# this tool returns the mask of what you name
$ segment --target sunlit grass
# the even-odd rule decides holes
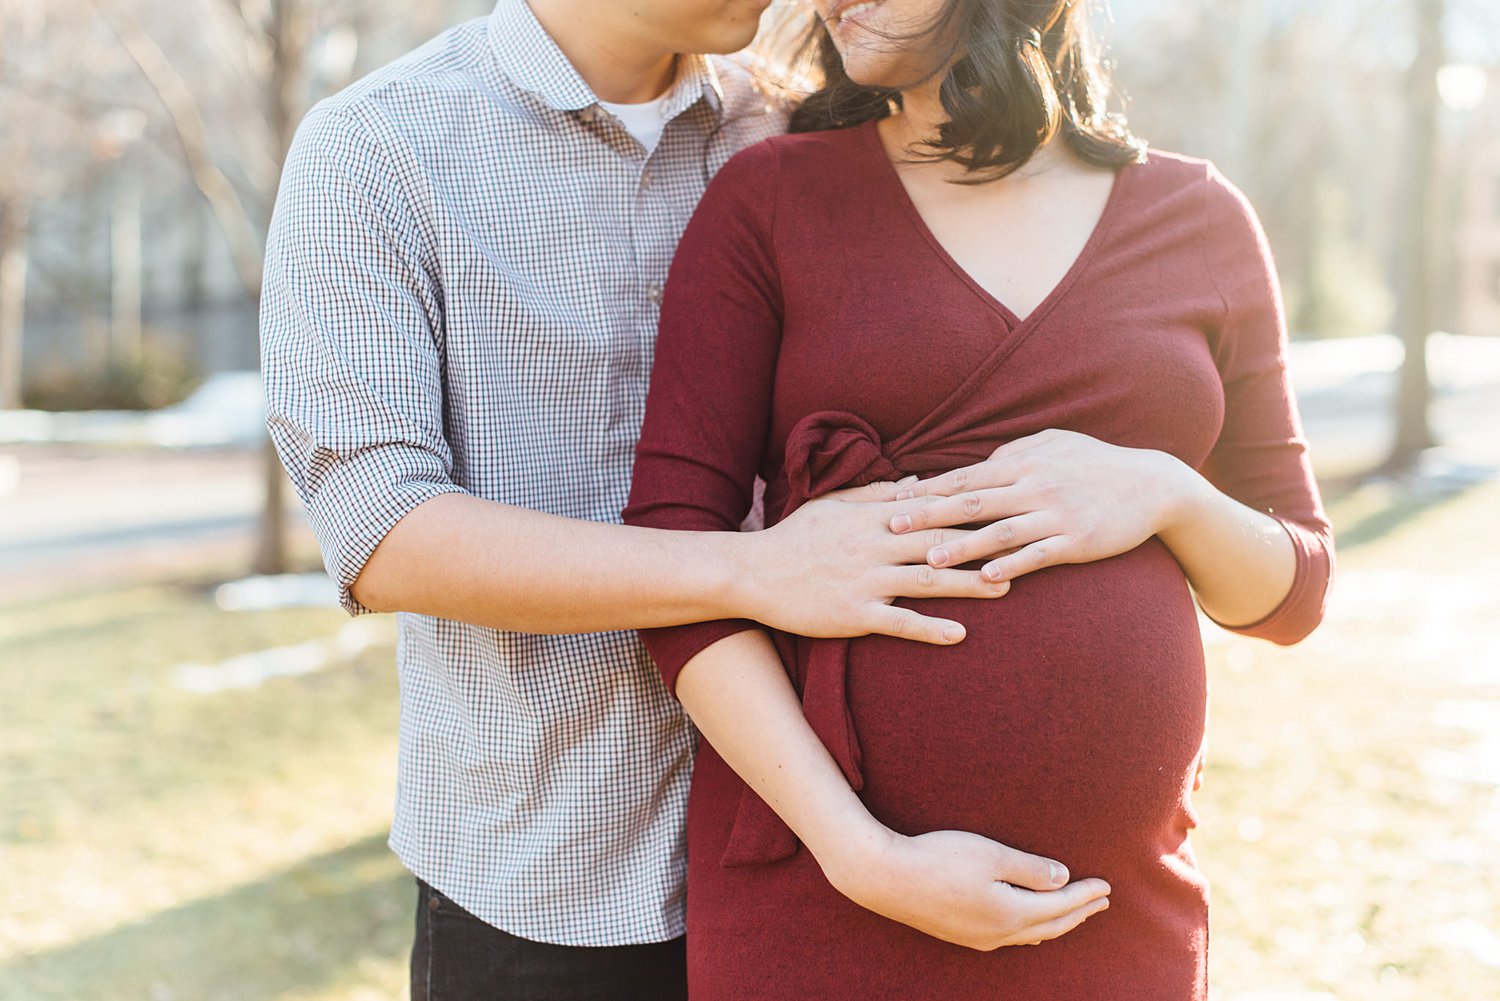
[[[174,667],[335,635],[348,621],[334,609],[220,613],[202,581],[114,589],[0,607],[0,903],[0,997],[17,999],[370,1001],[401,996],[413,898],[409,879],[382,845],[390,811],[398,701],[389,621],[379,642],[352,660],[306,676],[271,679],[259,688],[196,696],[175,686]],[[1430,754],[1448,752],[1460,763],[1480,738],[1437,719],[1438,705],[1500,698],[1500,488],[1492,485],[1447,499],[1414,499],[1386,487],[1364,487],[1336,498],[1330,507],[1344,537],[1342,592],[1329,622],[1311,641],[1290,651],[1238,638],[1211,637],[1211,752],[1195,846],[1214,887],[1212,974],[1215,995],[1227,1001],[1254,991],[1325,991],[1342,1001],[1420,1001],[1495,997],[1500,972],[1481,963],[1473,928],[1500,928],[1500,810],[1495,783],[1425,773]]]
[[[4,916],[0,921],[0,991],[17,998],[269,998],[311,983],[368,985],[372,963],[385,987],[403,944],[397,928],[411,892],[382,843],[392,798],[397,707],[392,651],[393,623],[384,623],[384,640],[353,660],[304,677],[272,679],[260,688],[199,696],[176,686],[174,668],[329,635],[346,623],[342,613],[326,609],[224,614],[217,609],[207,588],[189,584],[152,586],[0,609],[0,700],[6,720],[0,738],[6,778],[0,805]]]
[[[1343,583],[1328,624],[1308,642],[1289,651],[1237,638],[1211,644],[1210,768],[1198,800],[1203,823],[1194,841],[1214,887],[1211,969],[1220,998],[1251,990],[1324,991],[1345,1001],[1497,997],[1500,969],[1485,965],[1469,946],[1476,928],[1500,929],[1500,772],[1484,782],[1482,765],[1466,780],[1424,774],[1429,755],[1448,751],[1464,760],[1478,737],[1437,722],[1440,703],[1473,704],[1500,697],[1500,490],[1493,485],[1456,497],[1420,504],[1373,485],[1337,500],[1332,507],[1337,524],[1358,541],[1341,551]]]

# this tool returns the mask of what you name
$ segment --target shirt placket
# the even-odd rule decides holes
[[[656,148],[650,152],[611,115],[598,105],[578,111],[579,120],[618,156],[622,175],[611,172],[611,185],[621,178],[626,211],[622,217],[630,219],[629,301],[619,303],[619,335],[611,341],[607,428],[612,439],[631,450],[642,420],[651,363],[672,252],[704,183],[692,173],[691,151],[702,137],[698,113],[702,105],[691,106],[668,121]]]

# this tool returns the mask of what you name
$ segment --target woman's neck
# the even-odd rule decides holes
[[[921,155],[923,142],[937,136],[941,125],[948,121],[949,117],[942,104],[940,93],[943,76],[939,76],[901,92],[901,109],[881,123],[883,136],[888,149],[897,154],[896,159],[911,161],[911,151]],[[1021,180],[1076,160],[1066,143],[1053,140],[1041,145],[1026,164],[1009,176]],[[961,165],[948,161],[920,161],[913,165],[955,179],[966,173]]]
[[[940,91],[942,79],[941,75],[918,85],[901,91],[901,110],[890,118],[888,137],[902,148],[911,147],[937,135],[940,126],[949,119],[942,105]]]

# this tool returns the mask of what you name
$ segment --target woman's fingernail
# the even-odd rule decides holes
[[[892,520],[891,525],[891,530],[898,534],[908,532],[912,527],[911,518],[907,515],[896,515]]]
[[[928,560],[929,564],[935,567],[939,567],[946,566],[951,556],[945,548],[939,547],[931,550],[928,555]]]
[[[987,566],[982,569],[981,574],[986,581],[993,583],[998,583],[1002,581],[1002,576],[998,569],[990,566]]]
[[[915,496],[914,491],[909,488],[902,488],[897,491],[895,499],[899,501],[910,500]]]
[[[1066,884],[1068,880],[1068,873],[1065,867],[1057,863],[1049,863],[1050,880],[1053,886],[1062,886]]]
[[[963,627],[956,625],[948,625],[943,632],[943,637],[946,642],[953,643],[957,643],[964,639],[965,633]]]
[[[897,481],[896,485],[900,488],[909,487],[918,482],[919,478],[915,475],[909,475]]]

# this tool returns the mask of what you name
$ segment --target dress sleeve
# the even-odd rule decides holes
[[[437,335],[442,323],[441,288],[424,258],[416,216],[401,193],[398,170],[388,163],[392,151],[355,118],[316,109],[301,127],[289,153],[269,235],[260,323],[262,370],[266,390],[268,429],[284,466],[302,501],[345,609],[354,615],[365,611],[350,590],[381,539],[411,510],[439,494],[461,491],[451,478],[452,456],[443,432],[441,362]]]
[[[764,144],[747,149],[731,160],[711,182],[678,247],[668,279],[642,433],[636,452],[632,489],[624,517],[626,524],[679,530],[736,531],[753,505],[755,478],[766,448],[772,392],[784,312],[773,241],[777,194],[778,154],[773,144]],[[747,620],[728,620],[641,631],[643,639],[671,691],[683,666],[700,651],[729,635],[757,627]]]
[[[1333,568],[1332,532],[1319,495],[1287,369],[1287,330],[1281,294],[1270,249],[1255,213],[1242,194],[1211,168],[1206,189],[1204,260],[1223,305],[1220,323],[1210,335],[1214,356],[1225,390],[1225,418],[1220,436],[1201,472],[1223,493],[1281,522],[1294,546],[1297,569],[1291,589],[1280,605],[1261,621],[1232,630],[1288,646],[1306,637],[1322,619]]]

